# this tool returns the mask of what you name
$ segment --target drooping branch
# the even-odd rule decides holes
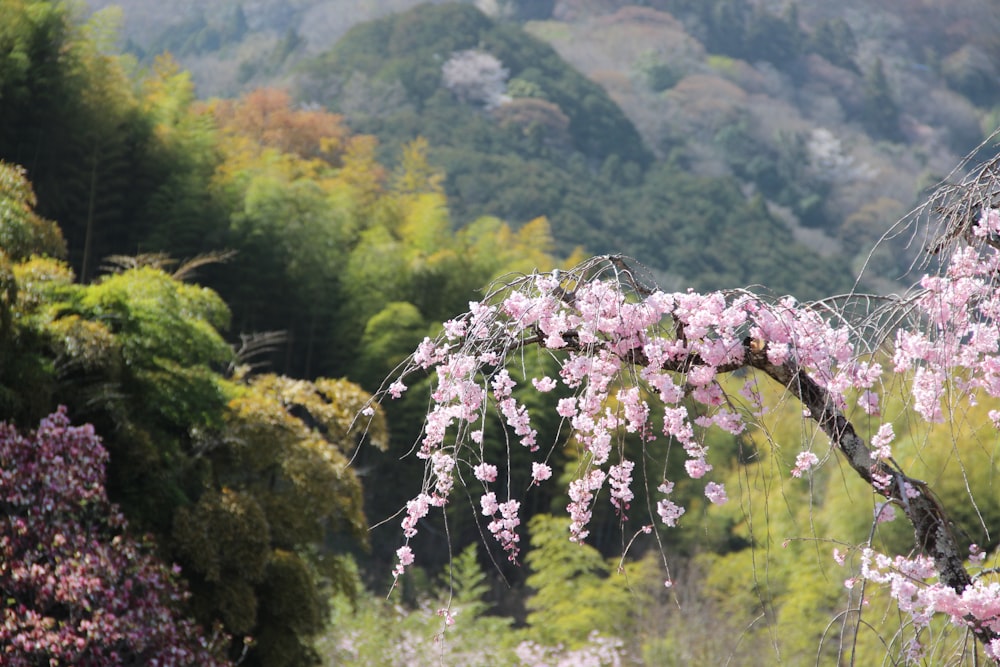
[[[861,437],[828,391],[791,360],[777,365],[770,360],[766,343],[748,337],[743,342],[743,360],[715,367],[717,373],[728,373],[749,367],[761,371],[795,396],[855,472],[878,493],[901,508],[913,527],[916,549],[932,558],[942,583],[961,595],[974,581],[965,566],[963,553],[951,528],[953,523],[926,483],[909,476],[893,461],[875,457],[865,439]],[[689,354],[662,364],[663,369],[684,374],[695,366],[707,364],[698,354]],[[976,638],[985,644],[998,639],[1000,635],[971,617],[966,617]],[[634,347],[620,354],[622,361],[641,368],[650,364],[642,348]],[[573,336],[566,336],[567,344],[564,349],[578,353],[586,351]],[[520,340],[521,345],[545,345],[541,334]],[[683,338],[683,327],[676,325],[676,336]]]
[[[847,295],[818,304],[801,304],[791,298],[772,299],[747,291],[665,293],[647,286],[621,256],[598,257],[567,271],[516,276],[494,284],[481,302],[470,304],[470,312],[447,323],[437,340],[426,339],[379,395],[398,397],[406,388],[402,381],[411,373],[435,371],[435,389],[417,455],[429,461],[420,494],[407,504],[403,535],[410,539],[429,507],[446,505],[455,466],[463,462],[483,485],[482,514],[490,519],[488,529],[514,559],[517,553],[518,502],[507,488],[507,502],[500,502],[492,488],[497,472],[481,445],[487,405],[494,405],[503,427],[531,452],[538,450],[528,408],[510,394],[516,384],[505,368],[525,347],[543,348],[556,358],[560,378],[531,378],[537,391],[550,391],[560,382],[574,394],[558,401],[557,414],[572,424],[574,437],[591,458],[570,486],[570,540],[584,539],[592,500],[607,481],[615,508],[627,502],[633,461],[612,459],[609,443],[616,429],[650,434],[647,395],[657,396],[664,407],[663,433],[683,444],[687,475],[697,481],[713,470],[706,458],[708,446],[693,427],[717,427],[737,435],[747,421],[726,400],[717,376],[749,368],[769,377],[795,397],[859,477],[904,512],[913,527],[918,557],[890,561],[880,554],[875,568],[863,565],[864,577],[877,582],[938,577],[920,600],[906,600],[911,610],[946,614],[967,625],[993,658],[1000,649],[1000,614],[982,610],[981,599],[997,597],[969,574],[946,512],[926,483],[907,475],[890,456],[891,423],[868,443],[844,414],[848,389],[864,392],[858,402],[870,415],[878,411],[878,397],[872,390],[885,371],[876,359],[891,344],[893,371],[914,374],[914,409],[929,422],[941,420],[939,389],[958,359],[967,368],[995,348],[989,328],[976,327],[973,316],[960,317],[961,309],[977,308],[989,322],[1000,309],[1000,299],[987,301],[991,278],[967,279],[971,271],[992,271],[995,264],[975,263],[967,252],[959,261],[953,308],[941,305],[952,296],[943,280],[926,279],[916,293],[903,298]],[[656,510],[665,525],[673,527],[684,510],[667,498],[674,484],[664,478]],[[713,503],[726,502],[723,484],[705,482],[705,496]],[[551,478],[551,470],[543,460],[532,463],[533,484]],[[397,577],[414,558],[408,544],[398,550]],[[1000,395],[1000,367],[995,383],[990,375],[979,380],[987,394]],[[800,474],[818,460],[803,451],[792,474]],[[692,419],[684,397],[709,409]],[[930,322],[941,330],[930,337],[919,333]],[[951,349],[966,338],[973,344],[964,351]],[[454,441],[445,439],[446,430],[458,427]]]

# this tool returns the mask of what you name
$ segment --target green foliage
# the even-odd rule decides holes
[[[449,628],[435,612],[437,604],[445,604],[445,600],[425,600],[417,609],[409,609],[385,600],[381,595],[371,595],[363,598],[355,607],[342,598],[333,602],[333,620],[329,629],[319,643],[319,650],[325,664],[366,666],[379,665],[404,667],[420,664],[466,665],[470,667],[512,667],[522,664],[513,651],[518,636],[510,629],[510,619],[479,615],[459,605],[452,605],[451,610],[456,624]]]
[[[695,177],[669,165],[663,165],[650,172],[642,188],[642,196],[636,199],[634,221],[623,233],[620,242],[627,247],[643,244],[650,262],[696,288],[713,289],[725,284],[747,284],[766,274],[768,288],[777,293],[790,293],[806,299],[850,288],[850,272],[842,259],[823,259],[794,241],[789,230],[768,212],[762,198],[746,200],[734,182]],[[659,224],[654,228],[650,222],[638,222],[659,219]],[[732,257],[740,257],[740,262],[733,262]],[[661,222],[666,215],[668,224]]]
[[[527,620],[534,634],[548,643],[563,643],[574,647],[582,645],[596,628],[610,635],[618,634],[627,622],[633,602],[625,584],[624,577],[611,576],[611,568],[596,549],[585,544],[576,544],[568,540],[568,519],[558,519],[549,515],[537,514],[530,521],[531,549],[525,559],[531,572],[525,583],[535,592],[526,601],[529,612]]]
[[[651,91],[658,94],[672,87],[682,79],[682,74],[668,63],[661,62],[655,53],[647,53],[636,64],[637,71]]]
[[[205,54],[239,44],[250,31],[242,4],[220,3],[219,6],[199,7],[197,12],[188,17],[173,21],[164,27],[150,40],[142,46],[132,43],[128,46],[142,56],[155,56],[166,51],[180,57]]]
[[[848,23],[841,18],[830,20],[823,20],[817,24],[807,43],[810,50],[827,59],[830,63],[852,71],[859,72],[859,68],[853,59],[857,49],[856,39]]]
[[[484,596],[489,590],[486,578],[478,563],[477,548],[476,544],[471,544],[462,551],[453,561],[447,573],[443,578],[444,582],[451,591],[453,603],[471,616],[478,617],[482,615],[489,609],[489,605],[483,600]]]
[[[592,252],[626,253],[690,286],[719,288],[733,284],[766,283],[776,290],[808,298],[848,286],[839,276],[848,267],[827,261],[794,242],[789,231],[767,215],[760,203],[746,200],[733,180],[692,177],[681,164],[662,164],[649,169],[649,158],[638,145],[634,129],[604,93],[569,69],[552,50],[525,36],[513,24],[496,25],[468,5],[428,6],[355,27],[330,51],[308,65],[298,96],[342,110],[354,128],[378,135],[389,155],[418,136],[428,139],[427,160],[444,171],[449,216],[461,228],[487,215],[519,223],[546,215],[559,251],[567,253],[580,244]],[[776,152],[748,143],[743,150],[732,150],[736,174],[753,179],[767,197],[775,197],[814,224],[821,223],[822,187],[801,178],[795,151]],[[507,92],[513,99],[488,112],[462,103],[441,84],[442,54],[473,48],[497,57],[510,74]],[[407,98],[389,105],[372,103],[386,86],[402,87]],[[363,284],[378,294],[403,276],[382,275]],[[389,253],[388,238],[376,231],[364,240]],[[717,247],[719,239],[738,238],[741,251]],[[428,319],[438,319],[423,304],[408,298]],[[797,18],[788,14],[781,25],[797,25]],[[368,268],[364,270],[389,274],[392,270]],[[764,30],[763,14],[755,20]]]
[[[276,550],[270,558],[260,589],[262,604],[260,610],[259,635],[260,647],[254,653],[250,662],[257,665],[284,667],[314,664],[318,663],[318,656],[311,640],[324,626],[325,606],[318,596],[315,574],[304,560],[292,552]]]
[[[67,61],[72,58],[72,53],[59,54],[70,39],[71,30],[64,7],[54,3],[29,0],[13,0],[0,7],[0,69],[0,99],[4,100],[0,116],[0,142],[9,149],[14,142],[38,141],[41,128],[38,121],[51,120],[57,111],[55,103],[60,93],[69,91],[70,83],[66,70]]]
[[[272,524],[272,538],[277,545],[290,549],[297,544],[319,542],[326,532],[351,534],[360,541],[365,540],[365,527],[361,510],[360,485],[354,471],[348,468],[346,455],[353,451],[356,435],[348,429],[353,417],[352,408],[359,408],[365,397],[355,386],[343,381],[315,384],[272,375],[262,375],[251,380],[250,391],[241,392],[230,404],[229,431],[233,440],[230,455],[243,462],[234,472],[234,484],[248,468],[256,473],[256,479],[243,481],[241,486],[254,489]],[[338,394],[354,394],[353,398],[330,408]],[[371,431],[377,440],[385,437],[374,421]]]
[[[753,182],[764,196],[770,200],[790,208],[807,227],[824,227],[828,222],[823,214],[822,205],[830,189],[830,185],[801,167],[810,161],[806,145],[806,137],[801,134],[782,133],[771,142],[762,142],[754,120],[749,114],[739,114],[736,119],[719,130],[715,137],[734,173],[742,179]]]
[[[427,323],[416,306],[407,302],[389,302],[380,312],[374,315],[367,321],[360,343],[361,353],[357,359],[356,372],[359,377],[371,378],[386,377],[394,368],[408,357],[424,337],[431,333]]]
[[[34,210],[37,203],[36,197],[23,169],[0,161],[0,251],[10,260],[23,260],[32,255],[44,255],[60,258],[66,255],[66,246],[59,228],[56,224],[37,215]]]
[[[360,441],[353,419],[369,396],[347,380],[298,381],[271,375],[246,378],[243,369],[232,378],[224,375],[236,360],[218,330],[228,322],[229,310],[213,290],[183,283],[154,266],[137,265],[86,285],[77,284],[66,266],[54,260],[36,257],[14,265],[4,258],[10,297],[5,304],[8,324],[2,332],[0,351],[13,362],[0,366],[0,395],[4,417],[27,418],[59,401],[92,420],[103,431],[109,452],[108,489],[140,528],[154,533],[162,550],[180,562],[195,594],[190,605],[201,623],[219,622],[237,637],[252,633],[258,645],[247,657],[248,664],[276,664],[278,654],[290,665],[312,664],[311,640],[322,626],[326,591],[354,594],[357,576],[343,565],[343,551],[367,546],[360,482],[347,460]],[[376,411],[367,423],[371,442],[383,447],[388,439],[383,415]]]
[[[412,600],[454,613],[457,627],[362,598],[352,616],[360,574],[348,563],[369,541],[363,507],[377,520],[392,515],[410,495],[413,470],[395,460],[418,435],[424,410],[420,378],[388,417],[375,413],[368,436],[390,453],[361,449],[351,423],[368,396],[348,380],[300,381],[241,369],[222,333],[282,329],[290,341],[269,358],[275,368],[305,377],[348,375],[371,390],[418,341],[479,296],[475,290],[506,274],[548,269],[575,247],[636,255],[652,267],[668,289],[725,287],[756,282],[806,298],[850,287],[846,263],[824,260],[797,244],[763,199],[789,207],[805,224],[822,225],[826,186],[797,168],[807,157],[802,134],[767,137],[748,113],[713,134],[732,172],[763,196],[747,198],[735,179],[700,177],[683,161],[651,162],[634,128],[600,88],[566,66],[552,49],[465,6],[429,6],[358,28],[311,68],[300,95],[314,101],[329,91],[354,128],[331,113],[303,109],[276,91],[258,91],[238,101],[197,104],[190,76],[164,57],[140,83],[128,59],[111,54],[108,17],[77,28],[61,4],[16,0],[0,5],[0,157],[30,164],[39,204],[23,172],[0,163],[0,411],[24,423],[50,411],[58,401],[97,425],[111,449],[110,490],[143,531],[150,529],[192,582],[198,616],[259,639],[249,664],[308,664],[331,594],[341,643],[331,650],[337,661],[376,664],[409,640],[419,645],[408,664],[447,657],[457,664],[509,664],[517,640],[584,647],[594,626],[625,637],[654,664],[719,662],[727,655],[713,645],[696,655],[684,644],[707,628],[746,629],[732,618],[766,614],[743,644],[763,652],[776,632],[789,662],[812,662],[828,615],[842,608],[844,571],[830,564],[820,537],[829,531],[865,540],[872,523],[855,505],[869,501],[833,474],[816,474],[810,487],[779,476],[807,433],[772,427],[779,449],[733,468],[730,489],[743,479],[742,504],[717,509],[695,499],[680,528],[658,535],[682,559],[702,551],[692,569],[696,614],[670,616],[672,630],[652,631],[654,608],[668,606],[656,561],[643,560],[628,589],[596,549],[567,543],[565,526],[542,514],[531,522],[529,628],[516,634],[484,598],[490,581],[469,549],[455,559],[447,586],[425,598],[450,548],[442,541],[429,550],[426,584],[408,586]],[[853,70],[853,37],[845,23],[821,23],[806,37],[793,10],[779,16],[734,0],[677,3],[698,15],[723,73],[733,79],[750,67],[736,58],[770,61],[791,76],[805,53],[817,53],[841,68]],[[962,466],[970,447],[992,451],[983,413],[969,414],[981,423],[949,448],[944,432],[902,437],[898,456],[925,462],[924,477],[941,476],[942,499],[963,508],[956,523],[969,538],[991,546],[981,527],[999,519],[989,499],[997,470]],[[461,103],[441,85],[441,59],[469,47],[492,53],[510,71],[509,102],[488,113]],[[94,279],[102,256],[139,247],[187,257],[226,246],[240,251],[233,263],[206,269],[212,290],[185,284],[152,265]],[[974,90],[989,70],[970,47],[941,64],[953,88]],[[204,20],[191,52],[241,40],[248,27],[239,10],[221,27],[215,16]],[[600,498],[594,530],[601,549],[620,546],[623,527]],[[865,121],[883,125],[888,76],[871,70]],[[654,91],[673,87],[679,72],[654,58],[638,68]],[[457,512],[446,517],[457,545],[480,539],[480,527]],[[747,442],[724,437],[711,442],[714,465],[723,470]],[[869,227],[899,203],[888,200],[860,210],[847,227]],[[523,504],[524,519],[553,508],[558,491],[537,491]],[[62,256],[61,236],[45,215],[63,222],[79,284],[66,264],[32,255]],[[544,375],[550,360],[526,355],[512,371],[519,379]],[[484,453],[497,461],[508,445],[493,422],[485,426]],[[891,524],[876,531],[879,546],[900,549],[910,537]],[[374,532],[371,567],[380,569],[397,545]],[[529,486],[519,451],[506,474],[515,488]],[[559,419],[538,419],[539,442],[557,442]],[[292,30],[268,58],[281,62],[300,46]],[[573,454],[559,442],[549,461],[559,470]],[[679,484],[675,497],[700,498],[699,486]],[[559,398],[526,393],[517,399],[538,406]],[[777,547],[791,534],[814,536],[818,541]],[[645,450],[658,466],[668,442]],[[373,480],[363,490],[357,469]]]
[[[337,117],[329,113],[294,110],[285,94],[264,89],[235,102],[217,102],[211,110],[220,135],[218,149],[222,157],[210,176],[212,197],[223,208],[226,225],[221,237],[226,245],[239,249],[239,254],[217,281],[220,291],[234,307],[235,320],[241,330],[284,330],[294,346],[295,356],[289,348],[278,368],[310,377],[331,370],[326,351],[336,348],[328,343],[335,326],[340,288],[339,272],[370,203],[376,198],[381,176],[379,166],[371,164],[369,143],[347,136]]]
[[[188,577],[197,576],[195,604],[201,617],[217,616],[234,633],[249,634],[257,624],[258,605],[253,586],[262,579],[268,563],[270,538],[268,522],[260,505],[250,494],[223,489],[221,493],[213,491],[205,492],[195,505],[183,507],[175,514],[172,538],[178,556],[188,567]]]
[[[220,554],[189,538],[188,523],[203,531],[211,522],[199,519],[174,525],[174,539],[189,550],[182,553],[199,578],[208,614],[228,614],[233,586],[241,586],[256,617],[240,617],[251,624],[240,631],[253,633],[261,647],[249,657],[253,664],[276,664],[280,655],[283,664],[310,664],[310,638],[321,628],[324,608],[321,596],[326,589],[353,596],[357,578],[325,544],[352,544],[354,548],[366,545],[366,523],[362,514],[360,482],[346,460],[357,444],[352,418],[368,398],[347,381],[320,380],[316,384],[263,374],[240,386],[226,413],[225,447],[210,452],[217,479],[224,484],[222,496],[243,497],[254,512],[231,512],[223,516],[237,535],[253,535],[252,557],[240,556],[237,550]],[[386,436],[381,414],[377,413],[368,428],[376,443],[384,442]],[[237,569],[220,578],[212,576],[219,557]]]
[[[391,150],[419,134],[427,137],[449,176],[448,191],[455,194],[454,177],[459,171],[454,159],[441,159],[439,148],[452,147],[467,151],[471,139],[483,153],[529,162],[540,159],[546,171],[550,169],[550,151],[538,139],[518,140],[494,122],[455,100],[441,85],[441,55],[468,49],[480,49],[498,58],[510,72],[513,96],[545,99],[566,116],[568,136],[573,149],[589,159],[603,161],[610,155],[617,155],[623,160],[645,165],[649,160],[637,133],[619,109],[599,87],[565,65],[552,49],[510,24],[495,24],[470,5],[453,4],[437,6],[427,5],[402,14],[355,27],[332,50],[304,68],[309,73],[300,95],[310,97],[310,91],[338,89],[330,84],[358,77],[382,83],[401,82],[410,103],[386,119],[353,115],[350,121],[362,131],[375,131]],[[340,86],[340,92],[321,100],[333,108],[363,108],[347,96],[358,94],[356,87]],[[536,210],[528,215],[513,216],[503,209],[484,210],[478,207],[467,218],[462,208],[461,217],[469,220],[486,212],[508,218],[528,219],[551,211]],[[417,109],[418,118],[409,109]]]
[[[669,0],[664,3],[672,12],[682,15],[689,12],[698,20],[704,32],[702,40],[708,51],[751,61],[765,60],[779,68],[790,67],[802,53],[806,37],[799,22],[796,5],[792,2],[780,16],[763,7],[757,6],[747,0]]]
[[[110,51],[114,36],[114,13],[98,12],[87,25],[78,26],[64,4],[27,0],[4,3],[2,36],[6,65],[0,65],[0,159],[25,165],[38,195],[38,212],[59,222],[69,247],[69,259],[84,281],[96,274],[102,256],[134,253],[156,222],[177,217],[177,208],[187,209],[186,215],[198,215],[190,201],[205,191],[204,182],[190,176],[196,156],[172,151],[165,143],[166,135],[155,130],[156,119],[137,94],[132,78],[133,60]]]
[[[218,415],[225,401],[214,367],[220,367],[232,360],[232,352],[218,331],[228,323],[228,310],[217,294],[207,289],[178,282],[159,269],[145,267],[113,275],[79,290],[63,306],[63,311],[103,323],[116,338],[128,375],[129,387],[147,398],[150,412],[158,415],[168,427],[181,429],[219,425]]]
[[[944,59],[941,65],[943,75],[949,86],[967,96],[975,103],[986,106],[996,103],[1000,98],[997,91],[996,80],[999,73],[995,62],[983,49],[971,44],[966,44]]]
[[[432,664],[467,665],[471,667],[513,667],[527,664],[540,665],[570,664],[605,665],[623,664],[627,657],[621,650],[621,643],[594,634],[577,649],[547,643],[534,628],[512,628],[512,618],[489,614],[481,596],[487,592],[486,576],[477,562],[475,545],[467,548],[452,561],[448,575],[441,580],[438,587],[424,594],[413,608],[392,602],[377,594],[363,598],[358,604],[352,605],[344,598],[333,599],[333,623],[318,645],[325,664],[350,665],[397,665]],[[416,570],[411,570],[404,576],[403,585],[416,577]]]
[[[150,120],[155,141],[149,148],[148,175],[144,176],[155,185],[141,208],[140,219],[144,222],[135,233],[143,246],[175,257],[188,258],[227,247],[224,222],[227,214],[219,200],[211,195],[209,185],[218,162],[218,132],[211,116],[193,107],[195,99],[194,85],[188,72],[182,70],[167,54],[156,59],[149,74],[142,83],[140,102],[143,114]]]
[[[863,90],[864,99],[862,113],[862,121],[873,136],[893,141],[901,139],[902,135],[899,125],[900,110],[888,82],[881,59],[877,59],[866,75]]]

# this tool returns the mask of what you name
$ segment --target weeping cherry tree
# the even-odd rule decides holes
[[[724,482],[714,478],[705,435],[715,428],[734,435],[760,426],[759,416],[767,409],[761,386],[767,382],[801,403],[802,413],[827,439],[806,444],[789,467],[790,476],[805,478],[836,455],[870,488],[877,502],[874,522],[899,512],[913,527],[913,549],[905,555],[879,553],[868,543],[831,551],[830,558],[842,564],[849,550],[858,572],[847,581],[885,587],[915,632],[903,651],[907,662],[921,656],[920,629],[941,617],[966,630],[989,659],[1000,662],[1000,583],[991,580],[982,549],[959,540],[946,508],[928,483],[909,474],[893,457],[894,428],[880,410],[889,393],[903,388],[910,419],[927,423],[946,422],[966,406],[1000,396],[1000,156],[978,168],[958,184],[946,186],[893,230],[924,237],[918,268],[925,275],[902,296],[847,294],[808,304],[742,289],[705,293],[660,291],[630,260],[617,256],[596,257],[569,270],[508,277],[496,283],[464,314],[448,322],[438,339],[426,339],[378,394],[377,399],[399,398],[413,379],[429,373],[433,383],[424,428],[414,454],[426,462],[421,488],[402,512],[402,540],[394,573],[397,578],[416,560],[410,542],[430,511],[448,506],[460,484],[475,498],[485,534],[515,563],[520,557],[522,488],[512,488],[507,460],[490,460],[483,433],[490,424],[500,424],[510,444],[533,453],[531,486],[555,483],[549,458],[559,443],[538,442],[529,408],[515,396],[518,361],[531,346],[554,359],[557,374],[527,379],[536,392],[559,390],[568,396],[554,401],[564,432],[584,453],[568,487],[569,541],[585,541],[596,503],[609,501],[622,520],[633,511],[638,460],[628,458],[624,437],[675,442],[687,475],[712,504],[729,500]],[[675,527],[688,509],[671,498],[675,483],[665,467],[640,532],[651,533],[656,523]],[[1000,410],[989,411],[992,428],[1000,430]]]

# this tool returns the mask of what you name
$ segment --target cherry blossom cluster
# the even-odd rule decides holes
[[[483,515],[492,519],[487,526],[489,531],[493,535],[508,554],[510,560],[515,562],[519,551],[518,543],[520,539],[516,529],[520,524],[518,513],[521,504],[516,500],[512,499],[502,503],[498,502],[494,492],[487,492],[481,498],[481,506]]]
[[[685,509],[665,497],[657,503],[657,512],[664,524],[670,527],[675,527],[679,518],[685,513]],[[666,497],[673,492],[674,482],[665,482],[658,487],[658,491]]]
[[[219,640],[212,646],[193,623],[180,617],[177,610],[187,596],[178,581],[178,570],[170,570],[152,556],[150,550],[129,536],[125,519],[106,498],[103,474],[108,455],[90,426],[72,427],[63,408],[42,421],[34,434],[25,438],[12,425],[0,424],[0,501],[5,511],[0,523],[0,588],[4,593],[0,608],[0,663],[7,665],[71,664],[228,665],[218,654]]]
[[[944,419],[942,404],[949,382],[962,395],[979,388],[995,398],[1000,395],[1000,292],[997,288],[997,277],[1000,270],[1000,253],[994,245],[984,243],[956,247],[942,275],[924,277],[920,283],[922,290],[914,300],[920,319],[917,326],[899,330],[896,336],[893,359],[896,372],[913,372],[912,392],[915,410],[927,421],[939,422]],[[1000,210],[987,208],[983,210],[973,229],[973,236],[982,239],[994,237],[1000,228]],[[1000,415],[994,415],[994,421],[1000,425]]]
[[[413,371],[431,372],[436,380],[417,455],[428,462],[428,474],[420,494],[408,504],[403,523],[404,538],[410,540],[430,507],[443,507],[448,500],[457,466],[468,465],[483,488],[480,500],[487,527],[512,559],[517,556],[517,502],[513,497],[499,498],[495,488],[500,461],[486,461],[482,442],[485,423],[492,413],[513,440],[534,454],[541,451],[528,407],[516,398],[518,383],[505,365],[524,347],[532,344],[550,351],[559,364],[558,377],[527,378],[524,385],[544,394],[560,387],[572,395],[558,399],[557,410],[584,456],[575,479],[569,482],[570,540],[585,540],[593,506],[605,488],[615,511],[624,519],[635,494],[631,488],[634,463],[622,455],[623,438],[630,433],[646,442],[662,437],[676,440],[686,453],[685,468],[690,478],[700,480],[712,471],[703,432],[714,427],[738,435],[750,417],[725,395],[717,377],[745,364],[748,339],[761,347],[772,364],[793,364],[805,370],[843,406],[850,390],[868,391],[883,373],[880,365],[857,361],[848,328],[833,326],[816,312],[788,298],[773,303],[748,292],[674,293],[641,290],[618,275],[588,273],[585,267],[569,273],[533,274],[503,286],[482,302],[471,303],[469,313],[446,323],[439,339],[425,338],[411,358],[409,367],[381,393],[397,398],[406,389],[403,379]],[[664,524],[674,526],[684,511],[665,496],[656,505]],[[714,504],[728,501],[724,484],[706,480],[705,495]],[[532,484],[542,484],[553,475],[547,462],[532,462]],[[799,475],[819,460],[811,453],[796,463]],[[868,411],[877,412],[877,397],[865,398]],[[649,399],[656,398],[661,406],[654,412]],[[397,575],[407,566],[401,557]]]
[[[860,553],[860,578],[880,584],[887,590],[902,612],[908,616],[918,636],[921,629],[927,627],[935,614],[944,614],[956,625],[962,627],[980,626],[1000,634],[1000,582],[977,579],[961,593],[937,580],[937,573],[933,560],[925,556],[910,558],[901,556],[891,557],[865,547]],[[983,646],[986,654],[995,661],[1000,662],[1000,640],[995,640]],[[908,647],[909,658],[916,660],[922,655],[922,647],[915,637]],[[970,562],[980,563],[984,555],[975,544],[970,547]],[[842,566],[846,559],[839,551],[833,555]],[[850,578],[844,583],[852,588],[858,579]]]

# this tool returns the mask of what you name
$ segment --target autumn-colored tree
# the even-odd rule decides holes
[[[388,205],[384,197],[385,171],[375,157],[376,144],[370,137],[348,134],[339,117],[324,111],[295,110],[289,97],[281,91],[261,89],[240,100],[213,102],[208,108],[219,127],[219,149],[222,159],[211,178],[214,197],[224,209],[228,224],[223,244],[240,251],[216,284],[234,308],[240,330],[284,330],[288,341],[282,357],[275,356],[276,367],[305,377],[339,370],[328,360],[336,346],[331,344],[338,318],[340,285],[339,270],[361,231]]]
[[[349,134],[340,117],[323,110],[311,110],[295,109],[288,93],[279,89],[264,88],[255,90],[238,100],[215,100],[210,108],[222,132],[242,137],[259,150],[269,148],[308,159],[321,158],[338,167],[348,140]]]

